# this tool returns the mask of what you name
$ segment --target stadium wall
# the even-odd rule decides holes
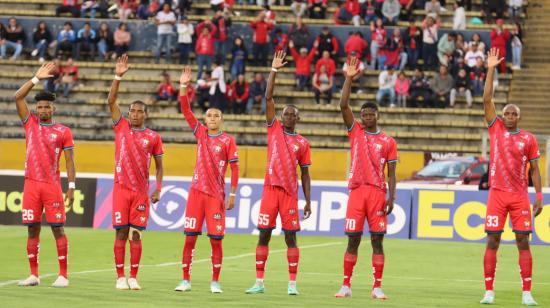
[[[480,242],[485,241],[484,223],[487,195],[487,191],[477,191],[476,187],[435,185],[413,185],[398,184],[394,209],[388,220],[388,237],[405,239]],[[113,179],[111,175],[99,174],[81,174],[77,181],[76,200],[72,207],[66,206],[68,225],[107,229],[111,229],[111,219]],[[313,181],[311,197],[312,215],[309,219],[301,222],[301,235],[343,236],[348,195],[347,183],[342,181]],[[151,206],[148,230],[181,232],[185,223],[184,215],[190,184],[190,177],[167,177],[164,183],[159,202]],[[241,179],[234,209],[226,212],[226,228],[228,233],[240,233],[257,234],[256,224],[260,206],[263,180]],[[0,171],[0,224],[20,224],[23,182],[23,171]],[[525,215],[524,224],[533,224],[534,230],[532,237],[532,244],[550,244],[550,202],[533,222],[530,216]],[[501,239],[507,243],[513,243],[515,238],[508,221]],[[273,234],[281,234],[279,220]],[[303,208],[305,201],[300,193],[299,208]],[[550,201],[550,190],[546,189],[544,198]],[[536,196],[532,190],[529,196],[533,202]],[[156,186],[152,181],[151,190]],[[365,232],[369,231],[366,225]]]

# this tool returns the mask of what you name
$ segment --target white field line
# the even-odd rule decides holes
[[[105,272],[115,272],[115,268],[110,268],[108,269],[104,269],[90,270],[75,272],[69,272],[69,276]],[[307,249],[323,247],[332,246],[342,244],[342,242],[328,242],[328,243],[309,245],[300,246],[300,249]],[[232,256],[224,257],[223,260],[233,260],[248,257],[255,256],[255,252],[253,253],[248,253]],[[166,262],[168,263],[163,263],[151,265],[140,265],[140,267],[161,267],[172,266],[181,264],[181,262]],[[18,283],[21,280],[10,280],[8,281],[0,282],[0,287],[1,287]],[[206,262],[210,261],[212,259],[209,258],[205,259],[193,260],[194,264]],[[46,278],[58,275],[57,273],[47,273],[49,274],[40,275],[40,278]],[[278,249],[276,250],[270,250],[270,254],[273,253],[277,253],[286,252],[288,249]],[[126,267],[127,269],[130,267]]]

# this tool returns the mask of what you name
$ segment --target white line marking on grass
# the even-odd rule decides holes
[[[89,270],[77,272],[69,272],[70,276],[87,274],[105,272],[114,272],[116,269],[111,268],[107,269]],[[328,242],[328,243],[309,245],[300,246],[299,249],[307,249],[339,245],[343,242]],[[140,267],[161,267],[172,266],[181,264],[181,260],[180,262],[171,262],[149,265],[140,265]],[[253,256],[255,256],[255,252],[253,253],[247,253],[228,257],[224,257],[223,260],[231,260],[243,258]],[[10,280],[8,281],[0,282],[0,287],[1,287],[18,283],[21,280]],[[51,277],[58,275],[57,273],[50,273],[48,274],[40,275],[40,279]],[[211,260],[210,258],[206,259],[193,260],[193,264],[207,262]],[[279,249],[275,250],[270,250],[270,253],[277,253],[286,252],[288,249]],[[126,269],[130,268],[128,266]]]

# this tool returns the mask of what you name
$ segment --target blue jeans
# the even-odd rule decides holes
[[[107,54],[107,42],[104,40],[100,40],[97,44],[98,51],[100,56],[100,58],[105,59]]]
[[[522,46],[513,46],[512,49],[512,62],[513,66],[516,66],[521,67],[521,60],[522,50]]]
[[[380,47],[378,43],[376,41],[372,41],[370,48],[371,56],[371,63],[370,67],[371,69],[375,69],[376,68],[377,54]]]
[[[395,104],[395,97],[396,97],[394,89],[379,89],[376,96],[377,103],[381,106],[383,106],[383,101],[386,96],[389,96],[390,100],[390,104],[393,105]]]
[[[241,74],[245,74],[245,65],[244,61],[233,61],[233,62],[230,69],[230,73],[232,78],[236,78],[237,76]]]
[[[13,58],[17,59],[20,55],[21,53],[23,48],[22,44],[15,42],[10,41],[6,39],[4,44],[0,45],[0,58],[5,58],[6,56],[6,50],[7,48],[14,49],[14,51]]]
[[[38,51],[38,54],[40,58],[44,58],[45,57],[48,46],[47,42],[45,41],[39,41],[35,46],[35,47]]]
[[[247,114],[251,114],[255,101],[254,96],[252,95],[250,95],[246,106],[246,110]],[[261,104],[261,113],[264,114],[265,114],[266,108],[266,99],[264,95],[262,95]]]
[[[180,43],[178,44],[179,50],[179,64],[188,64],[189,58],[189,52],[191,48],[192,43]]]
[[[64,83],[63,86],[63,95],[66,99],[69,96],[70,92],[73,87],[73,84],[68,83]]]
[[[485,81],[483,80],[474,80],[476,79],[472,80],[473,94],[475,96],[482,96],[483,94]]]
[[[211,70],[212,60],[212,56],[208,55],[197,55],[197,62],[198,68],[197,79],[200,79],[202,75],[203,67],[204,66],[206,66],[207,71],[209,71]]]
[[[370,15],[366,15],[364,18],[365,23],[368,27],[369,26],[371,22],[375,22],[378,17],[376,14],[372,14]]]
[[[96,13],[96,8],[94,7],[86,9],[82,8],[81,11],[81,13],[80,14],[81,18],[85,18],[86,11],[90,10],[90,17],[91,19],[95,19]]]
[[[157,48],[155,56],[156,59],[156,63],[159,63],[162,50],[164,46],[166,50],[165,56],[166,62],[169,63],[171,62],[172,35],[171,33],[169,34],[158,34],[157,37]]]
[[[298,90],[301,91],[307,86],[309,82],[310,76],[306,75],[302,75],[296,74],[295,77],[296,77]]]
[[[414,69],[412,70],[416,69],[419,54],[419,50],[417,49],[408,49],[407,52],[408,64],[409,68]]]

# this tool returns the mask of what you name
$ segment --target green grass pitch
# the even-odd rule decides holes
[[[42,230],[40,260],[41,285],[37,287],[17,287],[15,280],[25,278],[29,273],[26,257],[26,231],[24,227],[0,226],[0,307],[263,307],[409,307],[481,307],[478,303],[483,294],[482,259],[485,245],[467,243],[386,239],[385,244],[386,260],[383,287],[390,300],[381,302],[370,299],[371,274],[369,241],[364,238],[352,283],[353,298],[335,299],[333,295],[341,285],[343,255],[347,239],[343,237],[298,237],[298,243],[302,247],[298,279],[299,296],[289,297],[286,293],[288,275],[284,239],[278,235],[272,238],[265,279],[266,293],[262,295],[247,295],[243,292],[254,283],[255,252],[256,236],[228,234],[224,242],[224,260],[221,277],[224,294],[210,295],[209,286],[211,271],[209,242],[205,236],[199,237],[192,273],[193,291],[186,293],[174,292],[173,289],[181,279],[181,252],[184,239],[182,233],[146,232],[143,239],[144,248],[139,276],[142,291],[119,291],[114,288],[115,274],[112,251],[114,231],[71,228],[66,230],[69,240],[69,270],[70,288],[57,290],[48,286],[54,281],[58,266],[53,237],[48,227]],[[512,245],[504,245],[500,248],[495,289],[497,297],[495,307],[519,307],[522,300],[516,248]],[[542,307],[550,305],[550,248],[535,245],[532,249],[534,259],[533,292],[535,298]]]

